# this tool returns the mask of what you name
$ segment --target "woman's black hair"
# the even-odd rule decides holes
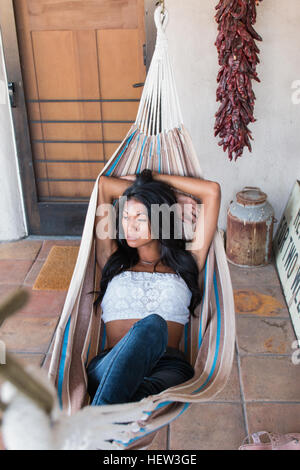
[[[190,314],[195,316],[194,311],[196,307],[201,301],[203,290],[199,285],[199,271],[198,266],[193,256],[185,247],[186,242],[182,236],[179,238],[177,233],[182,233],[183,224],[177,212],[170,208],[178,202],[172,187],[164,182],[153,179],[151,169],[144,169],[141,173],[137,174],[134,183],[126,189],[123,194],[124,198],[121,197],[117,202],[116,207],[116,240],[118,248],[111,255],[108,259],[102,270],[100,285],[100,291],[92,291],[100,294],[94,302],[94,306],[100,304],[105,293],[109,281],[116,275],[135,266],[139,260],[138,249],[128,246],[123,230],[122,223],[119,224],[124,207],[125,201],[134,198],[146,206],[152,232],[158,240],[160,247],[160,261],[165,265],[171,268],[184,279],[192,293],[191,301],[189,307]],[[163,204],[163,213],[169,216],[168,233],[167,237],[163,236],[164,234],[163,230],[165,226],[161,221],[161,214],[158,214],[159,218],[158,223],[151,225],[151,207],[159,208]],[[181,232],[176,232],[178,228]]]

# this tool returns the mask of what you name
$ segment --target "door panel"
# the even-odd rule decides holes
[[[48,235],[81,235],[89,198],[97,176],[125,136],[135,119],[142,90],[132,86],[145,81],[146,71],[143,46],[145,42],[144,5],[143,0],[76,0],[14,0],[14,7],[24,88],[29,125],[35,181],[31,181],[36,187],[38,212],[40,216],[40,227],[30,232]]]

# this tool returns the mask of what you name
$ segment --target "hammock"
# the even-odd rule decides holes
[[[129,174],[136,174],[147,168],[164,173],[203,178],[202,171],[188,131],[184,128],[165,32],[169,13],[159,5],[154,11],[154,18],[157,30],[156,46],[144,86],[136,119],[122,142],[96,179],[89,203],[77,260],[55,336],[48,376],[56,387],[61,408],[70,415],[90,404],[87,392],[87,377],[85,369],[90,360],[107,347],[105,325],[101,317],[101,306],[93,307],[94,296],[87,292],[99,289],[100,274],[97,262],[94,229],[99,177],[103,175],[123,176]],[[204,291],[202,300],[195,310],[196,317],[190,315],[190,321],[185,325],[179,348],[196,370],[193,378],[181,384],[169,388],[155,395],[149,396],[136,403],[137,407],[145,402],[146,417],[140,430],[128,435],[133,437],[126,442],[119,439],[113,442],[121,449],[145,449],[150,445],[158,430],[180,416],[191,404],[209,400],[223,389],[230,375],[234,353],[235,333],[235,315],[232,285],[221,232],[217,228],[208,252],[202,277],[199,281]]]

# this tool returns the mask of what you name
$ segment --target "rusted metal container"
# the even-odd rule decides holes
[[[242,191],[236,193],[236,201],[231,201],[227,214],[226,253],[228,261],[238,266],[246,266],[250,267],[257,266],[262,266],[268,264],[272,258],[272,249],[273,227],[275,221],[273,208],[267,200],[267,194],[263,192],[257,187],[245,186]]]

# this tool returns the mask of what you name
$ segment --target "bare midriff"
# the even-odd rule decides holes
[[[127,333],[130,329],[140,318],[135,319],[129,319],[113,320],[105,323],[106,328],[107,340],[107,348],[110,349],[116,345]],[[179,349],[179,344],[183,333],[184,325],[180,323],[171,321],[167,321],[168,333],[168,346]],[[156,272],[167,272],[173,273],[175,272],[164,266],[161,267],[167,269],[156,269]],[[142,271],[142,269],[130,269],[133,271]]]

